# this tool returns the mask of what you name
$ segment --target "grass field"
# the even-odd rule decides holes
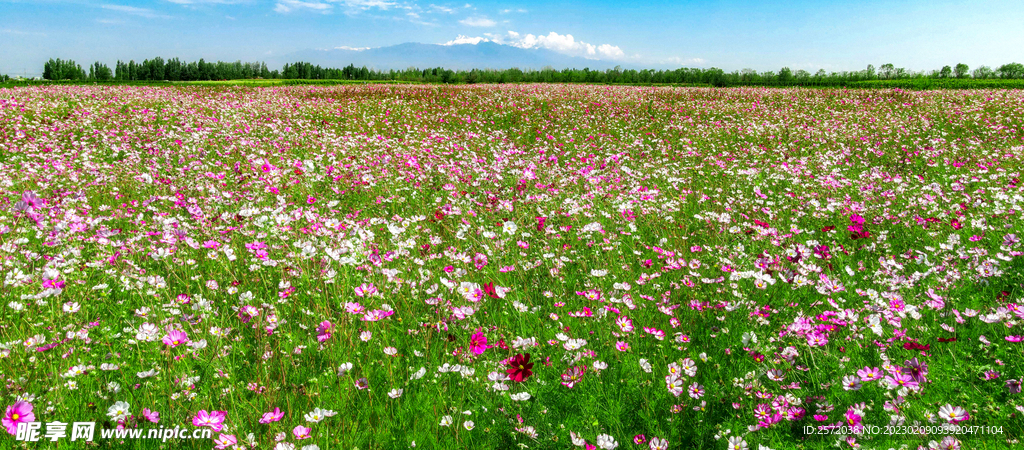
[[[80,441],[17,442],[17,423],[96,422],[98,448],[429,449],[602,449],[1021,448],[1022,425],[1024,250],[1022,163],[1024,156],[1024,92],[1000,90],[906,92],[895,90],[619,87],[568,85],[426,86],[373,85],[240,87],[52,86],[0,89],[0,374],[7,435],[0,436],[0,448],[94,448]],[[101,438],[102,429],[146,430],[177,426],[210,430],[213,440]]]

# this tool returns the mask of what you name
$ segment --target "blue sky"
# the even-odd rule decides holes
[[[407,42],[436,43],[472,43],[484,39],[525,48],[545,48],[565,54],[653,67],[718,67],[729,71],[750,68],[760,71],[784,67],[813,71],[857,70],[890,62],[911,70],[929,70],[962,62],[974,67],[1024,61],[1024,6],[1020,0],[772,1],[595,1],[549,2],[528,0],[451,2],[435,0],[0,0],[0,73],[38,75],[45,60],[56,57],[73,59],[83,66],[98,60],[112,66],[117,59],[138,61],[156,56],[214,60],[267,60],[305,49],[380,47]]]

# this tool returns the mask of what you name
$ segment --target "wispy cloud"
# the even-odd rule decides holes
[[[336,6],[344,10],[345,14],[352,14],[373,9],[386,10],[395,8],[404,9],[412,9],[412,7],[399,4],[395,2],[383,0],[315,0],[311,1],[295,0],[278,0],[273,11],[280,13],[289,13],[295,11],[307,11],[318,12],[324,14],[332,13]]]
[[[672,57],[662,59],[658,60],[657,59],[656,63],[666,65],[674,65],[689,66],[691,65],[702,66],[708,61],[704,59],[697,57],[690,58]]]
[[[459,21],[461,24],[473,27],[492,27],[498,23],[494,21],[485,17],[470,17]]]
[[[38,32],[17,30],[15,29],[3,28],[5,29],[0,29],[0,34],[4,34],[20,36],[28,36],[43,37],[48,36],[44,33]]]
[[[151,9],[123,5],[111,4],[104,4],[99,7],[107,10],[120,12],[140,17],[152,19],[160,18],[164,19],[172,17],[167,15],[159,13]]]
[[[501,14],[507,14],[515,12],[516,13],[526,13],[529,11],[528,10],[520,8],[516,9],[505,9],[500,11]]]
[[[434,4],[430,4],[427,8],[435,12],[439,12],[451,14],[455,12],[455,9]]]
[[[332,8],[331,4],[315,1],[310,2],[297,0],[279,0],[275,6],[274,11],[280,13],[289,13],[295,11],[300,11],[304,10],[317,12],[327,14]]]
[[[233,4],[246,3],[250,0],[165,0],[173,3],[183,5],[192,5],[215,4]]]
[[[341,46],[337,46],[339,47],[335,47],[335,49],[344,50],[357,51],[361,51],[368,50],[372,47],[359,47]]]

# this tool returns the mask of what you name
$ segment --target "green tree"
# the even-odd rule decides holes
[[[969,68],[966,64],[962,63],[957,63],[953,70],[953,73],[956,78],[966,78],[969,73]]]
[[[887,79],[892,79],[895,74],[895,66],[891,63],[887,63],[880,66],[879,73],[882,78]]]
[[[976,79],[986,79],[994,77],[994,71],[987,66],[983,65],[975,69],[972,73],[972,77]]]
[[[788,67],[783,67],[779,72],[777,77],[779,84],[786,85],[792,82],[793,76],[792,70]]]
[[[1009,79],[1015,79],[1024,78],[1024,64],[1018,63],[1008,63],[1010,64],[1005,64],[996,69],[996,71],[1000,78]]]

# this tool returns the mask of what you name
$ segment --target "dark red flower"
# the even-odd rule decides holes
[[[522,382],[529,378],[533,374],[532,369],[535,363],[529,362],[530,354],[526,353],[527,354],[518,354],[509,360],[508,364],[510,368],[505,371],[513,381]]]
[[[493,282],[489,282],[483,285],[483,289],[484,293],[490,298],[497,299],[501,298],[497,294]]]
[[[952,338],[937,338],[938,342],[956,342],[957,340],[958,339],[954,337]]]
[[[910,342],[908,342],[903,345],[904,349],[909,350],[921,350],[926,351],[930,349],[930,344],[921,344]]]

